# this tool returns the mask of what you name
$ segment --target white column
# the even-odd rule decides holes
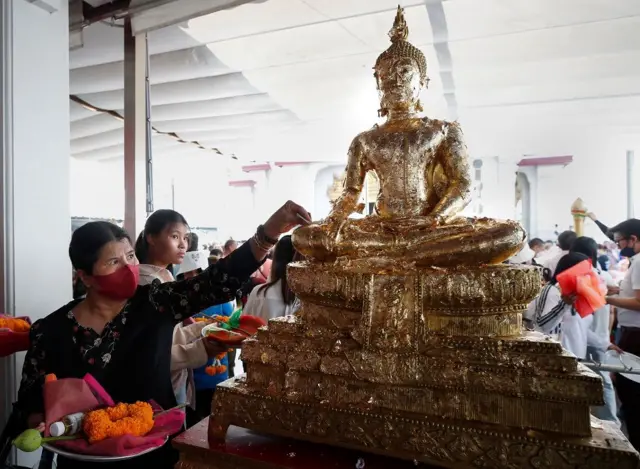
[[[513,161],[499,157],[492,157],[483,159],[482,178],[483,187],[482,198],[484,210],[482,215],[502,219],[513,219],[515,216],[515,184],[517,168],[517,164]]]
[[[70,300],[72,296],[70,263],[67,254],[70,232],[69,187],[69,109],[68,2],[61,2],[59,11],[50,13],[25,0],[1,0],[0,5],[2,84],[1,105],[2,191],[1,219],[3,226],[0,249],[4,271],[0,279],[4,313],[30,316],[34,320],[46,316]],[[0,382],[2,395],[0,425],[4,425],[9,404],[14,400],[24,354],[0,361]],[[32,468],[37,456],[21,453],[18,463]]]
[[[146,35],[142,34],[134,37],[132,34],[130,21],[125,21],[124,38],[125,60],[124,67],[125,79],[124,100],[125,106],[124,115],[125,119],[124,166],[125,194],[125,216],[124,227],[134,239],[143,230],[146,217],[146,199],[147,195],[146,180],[146,158],[147,146],[146,122],[147,102],[146,90],[147,46]]]
[[[540,236],[538,224],[538,166],[531,166],[529,167],[524,167],[518,168],[518,171],[522,173],[527,177],[529,184],[529,225],[530,231],[528,234],[529,239]]]

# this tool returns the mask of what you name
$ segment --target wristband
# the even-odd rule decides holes
[[[273,245],[277,244],[278,240],[270,237],[266,234],[264,229],[264,225],[259,225],[256,231],[256,236],[262,245],[263,244]]]

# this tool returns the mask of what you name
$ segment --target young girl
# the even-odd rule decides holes
[[[557,275],[590,258],[582,254],[573,252],[565,255],[559,261],[552,279],[541,291],[540,295],[528,306],[523,318],[528,328],[550,335],[560,341],[563,347],[577,357],[583,359],[587,357],[587,346],[603,351],[610,349],[617,349],[615,345],[610,344],[609,340],[598,336],[591,328],[593,320],[593,314],[582,318],[574,309],[575,295],[564,295],[560,290],[557,284]]]
[[[280,239],[276,245],[273,256],[273,261],[269,281],[265,284],[254,288],[250,295],[244,308],[243,313],[249,315],[257,316],[267,321],[270,319],[293,314],[298,309],[298,302],[295,295],[288,286],[286,271],[287,265],[293,261],[296,253],[292,243],[291,236],[285,236]]]
[[[182,215],[176,211],[163,209],[154,212],[146,221],[144,230],[136,241],[136,255],[141,264],[139,285],[143,285],[155,282],[169,282],[174,280],[169,267],[182,264],[186,256],[190,238],[188,224]],[[174,328],[173,343],[171,353],[172,384],[179,404],[195,405],[195,394],[192,369],[204,365],[211,357],[227,350],[222,346],[202,339],[200,334],[205,323],[179,324]],[[202,267],[206,268],[206,261]]]
[[[208,361],[193,370],[193,376],[195,387],[195,406],[187,410],[187,426],[191,427],[211,414],[211,404],[215,390],[218,384],[229,379],[230,363],[230,356],[234,359],[236,357],[225,350],[217,355],[210,355]],[[200,316],[204,318],[213,318],[217,316],[231,316],[235,307],[235,301],[213,306],[203,311]],[[206,324],[204,321],[197,324]]]
[[[578,253],[586,255],[591,260],[594,271],[598,276],[603,287],[608,289],[617,286],[610,274],[606,271],[601,269],[598,259],[598,245],[594,239],[583,236],[576,239],[573,244],[570,252]],[[595,416],[602,420],[608,420],[618,423],[617,414],[617,406],[614,388],[609,372],[599,372],[603,380],[605,406],[594,407],[592,411]],[[590,328],[604,343],[610,340],[613,317],[610,305],[606,305],[593,312],[593,319]],[[603,362],[604,356],[604,351],[592,347],[588,347],[587,352],[588,358],[598,363]]]

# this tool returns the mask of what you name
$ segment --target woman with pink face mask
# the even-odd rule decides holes
[[[43,385],[46,374],[54,374],[59,378],[80,378],[89,373],[100,382],[116,402],[155,401],[166,410],[176,405],[171,379],[170,366],[173,331],[176,324],[212,305],[226,302],[234,298],[239,287],[259,266],[277,238],[297,225],[309,222],[310,216],[303,208],[289,201],[261,225],[251,239],[232,254],[211,266],[200,275],[180,282],[156,282],[138,287],[140,273],[138,260],[128,234],[118,226],[105,222],[90,222],[73,232],[69,250],[70,260],[88,290],[85,299],[75,300],[33,324],[30,332],[31,346],[25,357],[17,405],[30,427],[38,427],[43,421]],[[131,460],[114,463],[93,463],[58,456],[57,469],[84,469],[116,467],[120,469],[150,467],[161,469],[172,469],[177,460],[177,454],[168,443],[163,448]]]

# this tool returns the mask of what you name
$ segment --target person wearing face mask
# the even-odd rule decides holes
[[[616,241],[620,250],[619,256],[625,258],[632,258],[635,254],[633,247],[627,245],[627,240],[625,239],[616,240],[615,237],[614,229],[611,229],[601,222],[598,218],[594,213],[590,212],[587,215],[598,227],[602,232],[607,237],[611,240]]]
[[[140,272],[138,262],[128,234],[123,229],[107,222],[91,222],[74,231],[69,248],[69,255],[74,268],[87,289],[86,298],[73,301],[32,325],[30,333],[31,344],[25,358],[16,407],[25,418],[25,424],[32,428],[41,427],[44,420],[43,385],[46,374],[54,374],[59,378],[81,378],[89,372],[117,402],[154,401],[167,410],[177,404],[172,385],[170,369],[172,337],[175,325],[210,306],[230,301],[240,286],[258,267],[279,236],[297,225],[311,223],[308,212],[293,202],[288,202],[258,228],[255,235],[235,252],[195,277],[179,282],[155,282],[138,287]],[[146,466],[161,469],[172,469],[177,460],[177,454],[168,443],[160,449],[131,460],[109,463],[80,461],[58,456],[57,469],[86,469],[115,467],[119,469],[138,468]]]
[[[618,346],[626,352],[640,356],[640,263],[637,255],[640,251],[640,219],[630,219],[612,228],[614,239],[619,245],[633,250],[634,254],[629,260],[630,264],[627,272],[620,286],[619,295],[607,296],[607,303],[617,308],[617,318],[619,330]],[[616,375],[616,386],[619,398],[622,405],[622,410],[627,429],[629,440],[636,450],[640,450],[640,384],[630,380],[622,375]]]

